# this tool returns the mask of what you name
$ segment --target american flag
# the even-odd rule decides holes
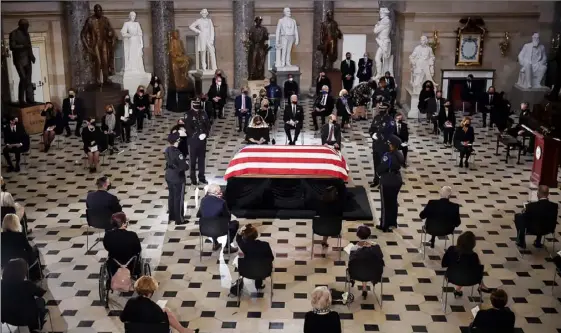
[[[343,156],[338,151],[326,146],[293,146],[251,145],[240,149],[230,162],[226,171],[224,178],[226,180],[233,177],[276,178],[337,178],[348,181],[348,169],[347,164]]]

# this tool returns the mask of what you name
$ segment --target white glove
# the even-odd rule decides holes
[[[179,129],[179,131],[178,131],[180,135],[180,137],[186,137],[187,135],[185,129]]]
[[[378,139],[377,134],[378,133],[374,133],[373,135],[372,133],[372,139],[377,140]]]
[[[402,142],[404,143],[401,143],[401,147],[407,147],[407,143],[406,142]]]
[[[204,140],[206,138],[206,134],[200,134],[199,137],[200,140]]]

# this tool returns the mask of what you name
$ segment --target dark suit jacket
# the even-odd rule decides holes
[[[299,87],[297,82],[295,81],[290,81],[288,80],[284,83],[283,92],[285,98],[289,98],[291,95],[296,94],[294,95],[299,95]]]
[[[316,95],[319,95],[322,88],[325,85],[329,87],[329,92],[331,95],[331,83],[330,79],[326,76],[324,76],[321,80],[320,77],[316,78]]]
[[[461,97],[463,101],[474,103],[477,101],[479,88],[478,90],[479,85],[473,80],[471,82],[471,90],[469,86],[468,88],[468,84],[466,81],[464,84],[463,89],[462,87]]]
[[[197,216],[200,217],[209,218],[222,217],[230,219],[231,218],[231,214],[229,210],[226,202],[224,199],[217,197],[213,195],[208,194],[201,199],[200,207]]]
[[[525,210],[524,209],[523,215],[526,225],[526,229],[531,232],[532,231],[545,230],[553,228],[557,224],[558,212],[558,204],[550,201],[547,199],[542,199],[537,201],[528,203]]]
[[[27,264],[32,264],[34,260],[33,255],[32,248],[29,243],[24,233],[22,232],[3,231],[0,236],[1,240],[1,263],[2,267],[9,261],[12,259],[21,258],[25,259],[29,263]]]
[[[291,120],[296,121],[299,123],[295,126],[302,126],[303,124],[304,116],[302,106],[298,105],[296,105],[296,114],[294,115],[292,111],[292,104],[287,104],[285,107],[284,111],[283,120],[285,123]]]
[[[470,143],[474,143],[474,130],[472,126],[471,125],[465,133],[462,127],[457,127],[454,136],[454,141],[457,142],[462,142],[466,141]]]
[[[480,96],[478,106],[479,112],[489,112],[497,110],[498,111],[502,104],[502,99],[500,95],[501,94],[495,93],[492,94],[493,98],[492,99],[490,104],[489,100],[489,96],[492,95],[488,93],[485,93]],[[491,105],[490,109],[485,108],[487,105]]]
[[[501,309],[493,308],[479,311],[470,327],[475,328],[475,333],[513,333],[515,325],[515,314],[508,308],[506,307]]]
[[[331,124],[334,126],[333,133],[333,139],[341,148],[341,129],[339,125],[337,124]],[[321,127],[321,139],[322,145],[326,144],[328,139],[329,131],[329,123],[326,124]]]
[[[444,109],[445,99],[441,98],[437,100],[436,97],[433,97],[428,99],[425,103],[426,110],[428,114],[437,116],[439,115],[438,110],[442,111]],[[441,104],[439,108],[438,109],[437,104]]]
[[[350,115],[348,112],[350,111],[351,113],[352,115],[353,109],[353,102],[351,98],[349,97],[347,97],[347,102],[349,110],[349,111],[346,110],[345,106],[341,98],[338,98],[336,102],[336,105],[337,115],[341,117],[342,116],[345,114]]]
[[[99,190],[88,193],[86,200],[86,208],[91,211],[97,216],[106,217],[108,222],[113,214],[122,211],[122,207],[120,203],[118,198],[114,195],[104,190]]]
[[[144,117],[145,115],[146,114],[150,112],[150,99],[148,95],[147,94],[143,94],[143,96],[138,95],[140,94],[135,94],[133,97],[133,101],[136,113],[136,117]],[[144,109],[140,110],[141,107],[144,107]]]
[[[356,69],[356,65],[355,61],[351,60],[350,61],[350,65],[347,65],[347,63],[346,59],[341,62],[341,64],[340,69],[343,81],[346,81],[346,77],[347,75],[351,75],[351,81],[353,81],[355,76]]]
[[[264,87],[267,93],[267,98],[269,99],[273,98],[278,99],[282,98],[282,92],[280,88],[277,84],[270,84]]]
[[[400,138],[402,142],[408,142],[409,136],[408,126],[407,123],[403,122],[400,125],[400,129],[399,133],[397,128],[398,124],[396,122],[395,132],[394,134]]]
[[[315,107],[321,108],[325,108],[325,114],[326,116],[332,113],[334,108],[335,104],[334,98],[329,95],[327,97],[325,106],[322,106],[321,103],[323,96],[321,92],[316,98],[314,105],[314,109],[315,111]]]
[[[245,98],[245,109],[247,109],[245,116],[251,116],[252,105],[251,98],[252,97],[240,95],[235,97],[235,115],[239,117],[245,115],[241,113],[242,102],[242,98],[246,97]]]
[[[207,96],[208,94],[209,101],[212,101],[214,97],[219,97],[221,98],[218,103],[217,103],[219,107],[221,107],[225,105],[228,94],[228,87],[226,83],[222,82],[220,87],[220,91],[217,90],[217,85],[213,83],[210,87]]]
[[[270,246],[268,242],[257,240],[259,239],[254,240],[244,239],[239,233],[236,237],[236,241],[245,258],[250,260],[255,259],[262,259],[267,260],[274,261],[274,256]]]
[[[39,315],[36,298],[43,297],[46,291],[30,280],[14,281],[2,280],[1,285],[2,292],[1,297],[2,306],[1,313],[2,320],[22,322],[27,323],[37,321]]]
[[[135,124],[136,120],[136,111],[133,104],[129,102],[129,110],[132,111],[132,115],[128,117],[127,123],[125,124],[130,125]],[[120,118],[125,115],[125,103],[118,105],[115,110],[117,118],[119,119],[119,122],[121,122]]]
[[[396,86],[394,77],[388,77],[384,76],[387,84],[386,86],[389,91],[393,93],[396,88]]]
[[[452,128],[455,128],[456,124],[456,119],[454,111],[449,109],[448,114],[447,116],[445,108],[441,108],[439,113],[438,116],[438,124],[440,128],[443,128],[446,122],[446,121],[450,121],[452,125]]]
[[[4,144],[15,144],[22,143],[21,151],[24,152],[28,151],[30,147],[30,140],[29,136],[26,132],[24,127],[20,123],[16,124],[16,129],[13,133],[9,124],[4,130]]]
[[[368,58],[365,62],[365,58],[361,58],[358,63],[358,67],[357,76],[360,80],[364,81],[368,81],[372,76],[372,69],[373,63],[372,59]]]
[[[79,122],[83,121],[83,107],[81,99],[75,96],[74,101],[74,110],[72,111],[71,109],[70,98],[66,98],[63,100],[62,109],[65,121],[70,121],[70,115],[72,114],[76,115],[76,116],[75,120]]]
[[[429,200],[427,204],[424,208],[420,213],[419,217],[422,219],[426,219],[425,224],[430,231],[430,224],[445,224],[452,225],[457,228],[461,223],[460,212],[460,208],[459,204],[454,203],[447,199],[440,199],[438,200]]]

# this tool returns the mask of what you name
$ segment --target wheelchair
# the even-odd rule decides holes
[[[114,292],[111,288],[111,282],[112,276],[109,271],[108,262],[114,259],[108,258],[103,262],[100,268],[99,279],[98,283],[99,285],[99,296],[100,300],[105,307],[105,308],[109,308],[109,294]],[[131,278],[133,281],[136,280],[142,276],[151,276],[151,269],[149,263],[139,255],[134,256],[134,263],[133,268],[131,272]],[[134,274],[137,270],[137,265],[140,265],[140,274]]]

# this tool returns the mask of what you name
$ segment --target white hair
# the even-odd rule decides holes
[[[7,214],[4,218],[2,222],[2,231],[4,232],[9,231],[16,232],[20,232],[22,231],[22,227],[19,219],[17,215],[15,214]]]
[[[208,186],[207,193],[214,194],[219,194],[221,191],[221,189],[219,185],[217,184],[209,184]]]
[[[312,308],[319,310],[324,310],[329,308],[331,304],[332,300],[330,292],[328,288],[324,286],[320,286],[320,287],[315,288],[311,295],[311,302]]]
[[[346,89],[342,89],[339,94],[340,97],[346,94],[348,94],[348,91]]]
[[[449,186],[443,186],[440,191],[440,194],[441,198],[445,199],[449,199],[451,197],[452,193],[452,188]]]
[[[326,89],[329,90],[329,87],[327,85],[323,85],[322,88],[322,90]]]
[[[14,207],[15,209],[15,200],[14,200],[12,195],[8,192],[1,192],[0,195],[0,203],[2,207]]]

